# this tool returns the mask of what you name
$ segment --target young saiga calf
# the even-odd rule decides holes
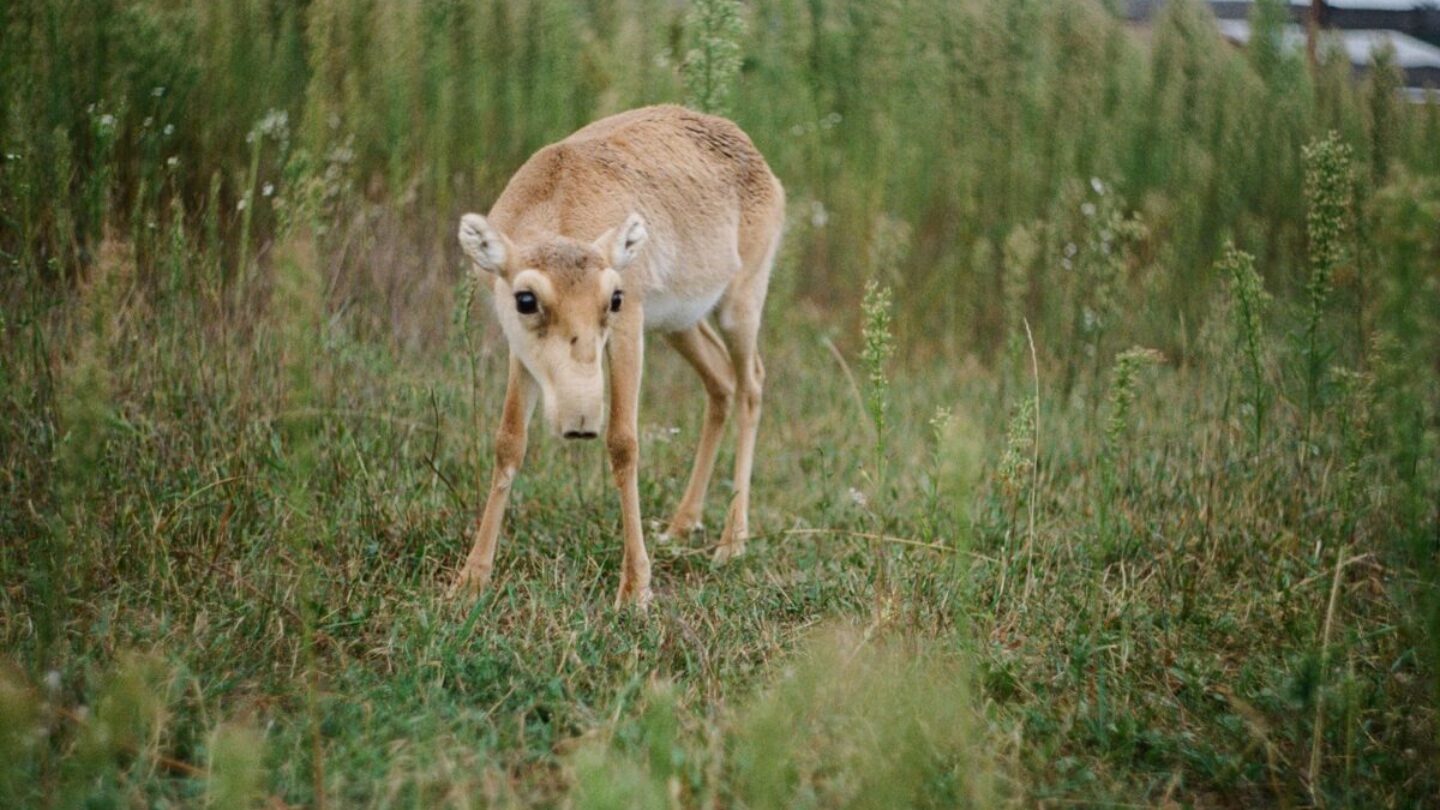
[[[591,439],[604,432],[622,509],[624,553],[616,604],[647,605],[651,598],[650,563],[644,542],[637,484],[637,416],[646,330],[659,332],[698,373],[709,399],[690,481],[666,533],[681,538],[699,526],[706,492],[732,400],[737,404],[738,430],[733,496],[715,558],[720,563],[745,551],[751,474],[765,373],[756,345],[770,273],[783,229],[785,198],[783,188],[749,138],[732,122],[670,105],[634,110],[601,120],[536,153],[514,175],[486,218],[471,212],[460,219],[459,239],[465,253],[491,286],[496,313],[510,347],[507,392],[496,438],[493,478],[471,550],[454,586],[458,592],[478,592],[489,580],[509,492],[525,453],[529,418],[539,398],[549,430],[568,439]],[[714,311],[719,334],[705,319]]]

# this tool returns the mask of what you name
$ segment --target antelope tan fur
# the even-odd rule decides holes
[[[721,563],[745,551],[750,483],[765,375],[756,344],[770,274],[783,229],[785,191],[747,135],[732,122],[672,105],[633,110],[600,120],[537,152],[516,172],[486,217],[471,213],[461,217],[458,240],[492,291],[496,314],[510,347],[507,390],[496,438],[493,477],[471,550],[455,583],[455,591],[475,593],[489,581],[508,495],[526,450],[528,421],[538,399],[551,432],[569,439],[596,438],[603,429],[622,509],[624,553],[616,604],[649,604],[651,565],[644,542],[637,484],[637,415],[646,330],[658,332],[698,373],[709,399],[690,481],[665,534],[682,538],[699,527],[707,488],[732,400],[739,414],[733,494],[714,560]]]

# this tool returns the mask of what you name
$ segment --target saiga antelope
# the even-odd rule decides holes
[[[738,423],[733,496],[714,558],[721,563],[745,551],[751,475],[765,375],[756,344],[769,278],[783,227],[785,201],[783,188],[749,138],[733,122],[671,105],[639,109],[605,118],[534,154],[514,175],[486,217],[471,212],[460,219],[459,240],[467,257],[491,287],[496,314],[510,347],[507,390],[496,438],[493,477],[471,549],[454,585],[457,591],[477,591],[489,581],[509,492],[525,453],[529,418],[539,398],[549,430],[568,439],[596,438],[603,429],[622,509],[624,552],[616,604],[647,605],[650,599],[650,563],[644,542],[637,483],[637,416],[646,330],[659,332],[699,374],[709,399],[690,480],[666,533],[683,538],[700,525],[705,497],[732,399],[736,405]],[[718,332],[706,320],[714,311]]]

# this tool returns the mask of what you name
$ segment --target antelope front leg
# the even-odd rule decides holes
[[[616,608],[631,602],[643,610],[652,599],[650,584],[650,561],[644,544],[638,492],[638,404],[643,356],[643,319],[637,307],[628,308],[611,339],[609,350],[611,411],[607,436],[607,444],[621,503],[624,543],[621,578],[616,600]]]
[[[487,585],[492,572],[494,556],[511,486],[525,454],[528,422],[536,400],[534,383],[517,358],[512,355],[510,359],[506,395],[500,423],[495,439],[495,464],[490,488],[482,516],[475,531],[472,548],[451,589],[451,594],[476,594]]]

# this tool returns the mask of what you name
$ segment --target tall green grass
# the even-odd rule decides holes
[[[801,235],[797,269],[801,291],[829,304],[857,299],[877,221],[896,216],[913,230],[913,245],[896,270],[898,299],[916,331],[945,322],[951,346],[997,348],[1005,338],[1005,318],[984,305],[1003,271],[1001,246],[1016,226],[1049,225],[1041,260],[1058,271],[1075,224],[1067,189],[1099,179],[1151,232],[1131,270],[1161,277],[1146,297],[1154,318],[1134,319],[1142,343],[1175,343],[1167,327],[1177,315],[1200,321],[1207,292],[1220,282],[1212,266],[1227,238],[1257,256],[1270,277],[1297,263],[1306,245],[1299,146],[1334,128],[1381,186],[1392,171],[1432,172],[1440,142],[1425,107],[1398,103],[1384,62],[1363,88],[1331,75],[1344,59],[1331,55],[1312,81],[1296,56],[1270,44],[1239,55],[1223,43],[1199,3],[1171,3],[1145,39],[1089,3],[840,3],[756,2],[730,23],[650,0],[542,1],[515,3],[310,2],[304,5],[22,1],[9,8],[0,71],[5,87],[4,252],[42,278],[71,277],[95,250],[108,215],[133,229],[147,276],[154,262],[153,235],[176,199],[194,216],[214,204],[231,261],[249,260],[270,238],[284,208],[321,180],[334,204],[378,204],[401,220],[407,239],[429,243],[444,229],[416,226],[492,201],[512,170],[535,149],[600,115],[641,104],[704,96],[732,82],[704,79],[710,69],[740,70],[729,105],[803,203],[825,224]],[[1032,284],[1032,321],[1042,336],[1061,340],[1072,306],[1048,277]],[[258,147],[254,128],[280,113],[290,121],[288,141]],[[703,46],[707,24],[737,36],[744,59]]]
[[[1314,72],[1279,45],[1280,2],[1259,3],[1252,48],[1226,46],[1200,3],[1175,0],[1148,33],[1128,29],[1098,3],[982,0],[960,2],[539,0],[517,2],[18,0],[0,12],[0,667],[0,797],[5,805],[164,804],[715,806],[935,806],[1054,803],[1415,805],[1436,799],[1440,602],[1435,550],[1440,461],[1440,106],[1399,103],[1390,56],[1362,83],[1328,50]],[[766,317],[767,413],[756,483],[754,555],[716,571],[698,546],[655,552],[659,599],[649,618],[610,610],[603,593],[618,571],[617,514],[600,459],[538,440],[517,487],[495,589],[471,605],[441,597],[473,515],[504,379],[505,344],[461,272],[451,229],[458,211],[485,209],[530,152],[596,117],[640,104],[679,101],[730,112],[768,156],[794,206]],[[702,406],[689,372],[658,349],[648,359],[641,498],[647,517],[674,507]]]

